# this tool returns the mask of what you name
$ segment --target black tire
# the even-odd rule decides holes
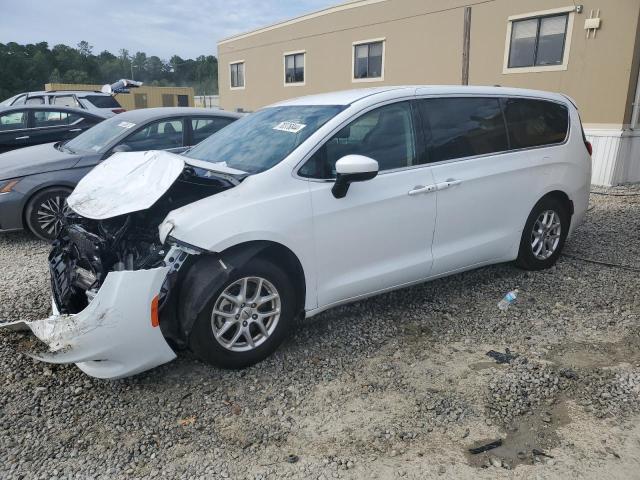
[[[64,210],[67,198],[70,194],[72,190],[62,187],[48,188],[36,193],[30,200],[25,209],[25,220],[27,228],[37,237],[43,240],[52,241],[56,238],[63,223],[56,223],[55,225],[48,225],[40,222],[38,212],[45,210],[54,205],[59,206]],[[53,212],[55,215],[62,214],[62,211],[58,212]],[[63,220],[59,218],[60,222]]]
[[[520,244],[518,257],[516,263],[520,268],[533,271],[541,270],[549,268],[556,263],[564,247],[570,225],[570,213],[565,203],[555,197],[544,197],[535,205],[528,218],[523,231]],[[537,257],[534,253],[532,245],[532,238],[534,226],[540,216],[547,211],[555,212],[558,216],[560,221],[560,236],[559,241],[553,252],[548,258],[542,259]]]
[[[198,316],[188,341],[189,347],[193,353],[205,362],[216,366],[228,369],[239,369],[247,367],[262,361],[273,353],[293,329],[295,324],[296,308],[297,303],[295,290],[287,274],[278,266],[264,259],[254,258],[243,267],[236,270],[225,283],[213,296]],[[218,299],[223,292],[237,281],[246,277],[261,277],[271,283],[275,288],[280,297],[280,317],[273,331],[264,342],[251,350],[240,352],[230,350],[221,345],[215,337],[213,332],[211,315]]]

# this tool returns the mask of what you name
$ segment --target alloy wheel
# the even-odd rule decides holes
[[[554,254],[559,245],[561,237],[561,222],[559,214],[552,210],[547,210],[540,214],[534,224],[531,236],[531,246],[532,252],[536,259],[541,260],[546,260]]]
[[[43,233],[50,238],[56,238],[64,225],[65,217],[72,212],[68,206],[66,200],[67,197],[62,195],[56,195],[48,198],[39,205],[36,214],[36,221],[38,226]]]
[[[280,318],[281,308],[281,300],[278,292],[274,285],[265,278],[257,277],[244,277],[230,284],[219,296],[214,305],[211,316],[211,325],[214,337],[220,345],[231,351],[238,352],[244,352],[257,348],[266,341],[276,328]]]

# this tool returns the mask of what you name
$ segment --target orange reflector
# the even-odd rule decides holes
[[[151,303],[151,323],[152,327],[158,327],[159,325],[159,316],[158,312],[159,304],[159,297],[157,294],[153,299]]]

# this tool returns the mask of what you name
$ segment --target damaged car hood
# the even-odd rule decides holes
[[[184,157],[176,154],[164,151],[118,152],[100,164],[82,179],[67,200],[69,207],[78,214],[89,219],[102,220],[134,212],[148,209],[163,196],[179,177],[187,164],[194,168],[206,170],[225,176],[234,176],[246,173],[227,167],[223,164],[214,164]]]
[[[184,168],[184,159],[178,155],[162,151],[148,151],[146,152],[129,152],[117,153],[97,166],[79,182],[67,201],[70,208],[83,217],[98,220],[106,219],[149,208],[163,195],[176,180]]]

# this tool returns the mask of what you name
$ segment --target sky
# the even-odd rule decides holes
[[[60,43],[75,47],[82,39],[90,43],[95,54],[107,49],[115,54],[122,48],[127,48],[131,54],[140,51],[168,60],[174,53],[186,59],[204,55],[216,54],[216,42],[223,38],[334,5],[341,0],[108,0],[0,0],[0,43],[16,42],[22,44],[48,41],[50,47]]]

